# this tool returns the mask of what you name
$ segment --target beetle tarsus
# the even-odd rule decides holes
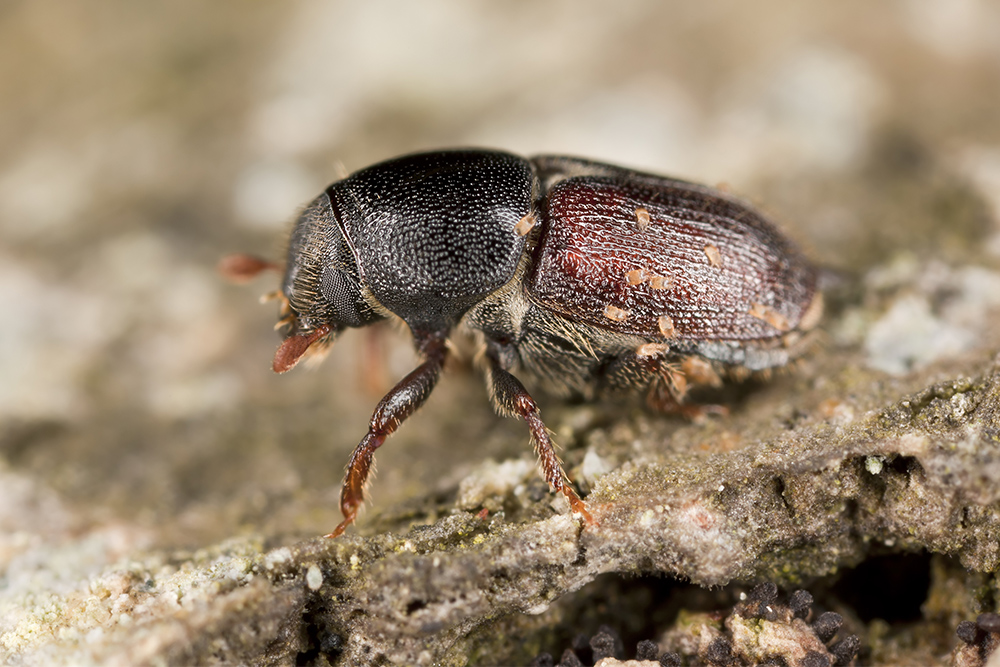
[[[426,401],[439,379],[447,353],[444,333],[426,337],[419,347],[426,357],[425,361],[396,385],[380,402],[373,413],[368,432],[353,452],[342,487],[340,503],[344,521],[326,537],[338,537],[355,519],[358,511],[364,500],[364,488],[369,475],[375,450],[410,416]]]

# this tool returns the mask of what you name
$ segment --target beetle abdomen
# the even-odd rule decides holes
[[[644,176],[630,182],[604,177],[571,178],[557,182],[549,192],[535,262],[527,283],[528,294],[539,305],[573,319],[619,332],[656,339],[686,341],[729,340],[749,341],[776,338],[798,326],[816,291],[816,273],[801,256],[759,213],[732,198],[696,185]]]

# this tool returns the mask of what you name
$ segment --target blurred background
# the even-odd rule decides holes
[[[37,548],[75,534],[91,541],[93,562],[102,563],[142,546],[197,546],[249,531],[286,538],[326,533],[340,520],[336,504],[342,470],[380,395],[366,388],[362,336],[345,335],[319,370],[272,375],[274,305],[258,306],[257,295],[276,288],[277,276],[262,276],[249,287],[227,286],[214,271],[219,257],[238,250],[278,259],[296,210],[339,175],[409,151],[455,146],[492,146],[528,155],[545,152],[575,154],[727,187],[762,205],[815,260],[848,280],[913,256],[996,263],[1000,249],[1000,4],[986,0],[852,0],[822,4],[777,0],[754,2],[529,1],[207,2],[136,3],[119,0],[61,3],[7,0],[0,5],[0,427],[0,567],[11,573],[43,566]],[[521,456],[527,448],[522,425],[493,417],[479,379],[458,363],[427,405],[378,454],[382,472],[372,488],[375,509],[454,483],[478,460]],[[382,387],[408,372],[415,361],[404,336],[390,332]]]

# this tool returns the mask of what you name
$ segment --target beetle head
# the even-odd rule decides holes
[[[306,207],[298,219],[290,239],[282,291],[283,301],[279,325],[286,337],[274,359],[274,370],[279,373],[289,370],[305,355],[322,354],[345,328],[366,326],[384,317],[375,311],[364,297],[357,260],[332,208],[329,196],[324,192]]]
[[[530,211],[534,180],[529,162],[516,156],[496,151],[460,150],[415,154],[373,165],[329,186],[301,215],[291,236],[282,291],[287,301],[286,338],[275,359],[275,370],[282,372],[291,368],[305,353],[324,349],[345,327],[361,327],[394,314],[410,328],[416,343],[448,334],[469,308],[513,279],[526,244],[525,234],[517,232],[517,225]]]

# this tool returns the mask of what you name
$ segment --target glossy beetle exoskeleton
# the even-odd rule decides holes
[[[346,329],[396,317],[408,326],[423,362],[380,400],[366,434],[351,457],[340,496],[344,521],[330,534],[336,537],[355,519],[376,448],[429,397],[440,376],[447,353],[446,339],[456,330],[473,333],[479,341],[490,395],[498,414],[525,419],[547,483],[567,497],[573,511],[593,520],[562,468],[536,404],[518,377],[560,395],[590,398],[609,390],[648,388],[651,401],[664,409],[678,408],[690,382],[716,382],[721,373],[740,375],[784,365],[803,349],[802,334],[815,327],[823,307],[815,269],[760,213],[737,199],[707,187],[575,158],[544,156],[527,159],[497,151],[459,150],[410,155],[371,166],[331,185],[305,209],[292,232],[282,286],[284,339],[274,358],[274,371],[287,372],[306,354],[323,349]],[[252,273],[266,265],[243,262],[230,267],[232,273]]]

